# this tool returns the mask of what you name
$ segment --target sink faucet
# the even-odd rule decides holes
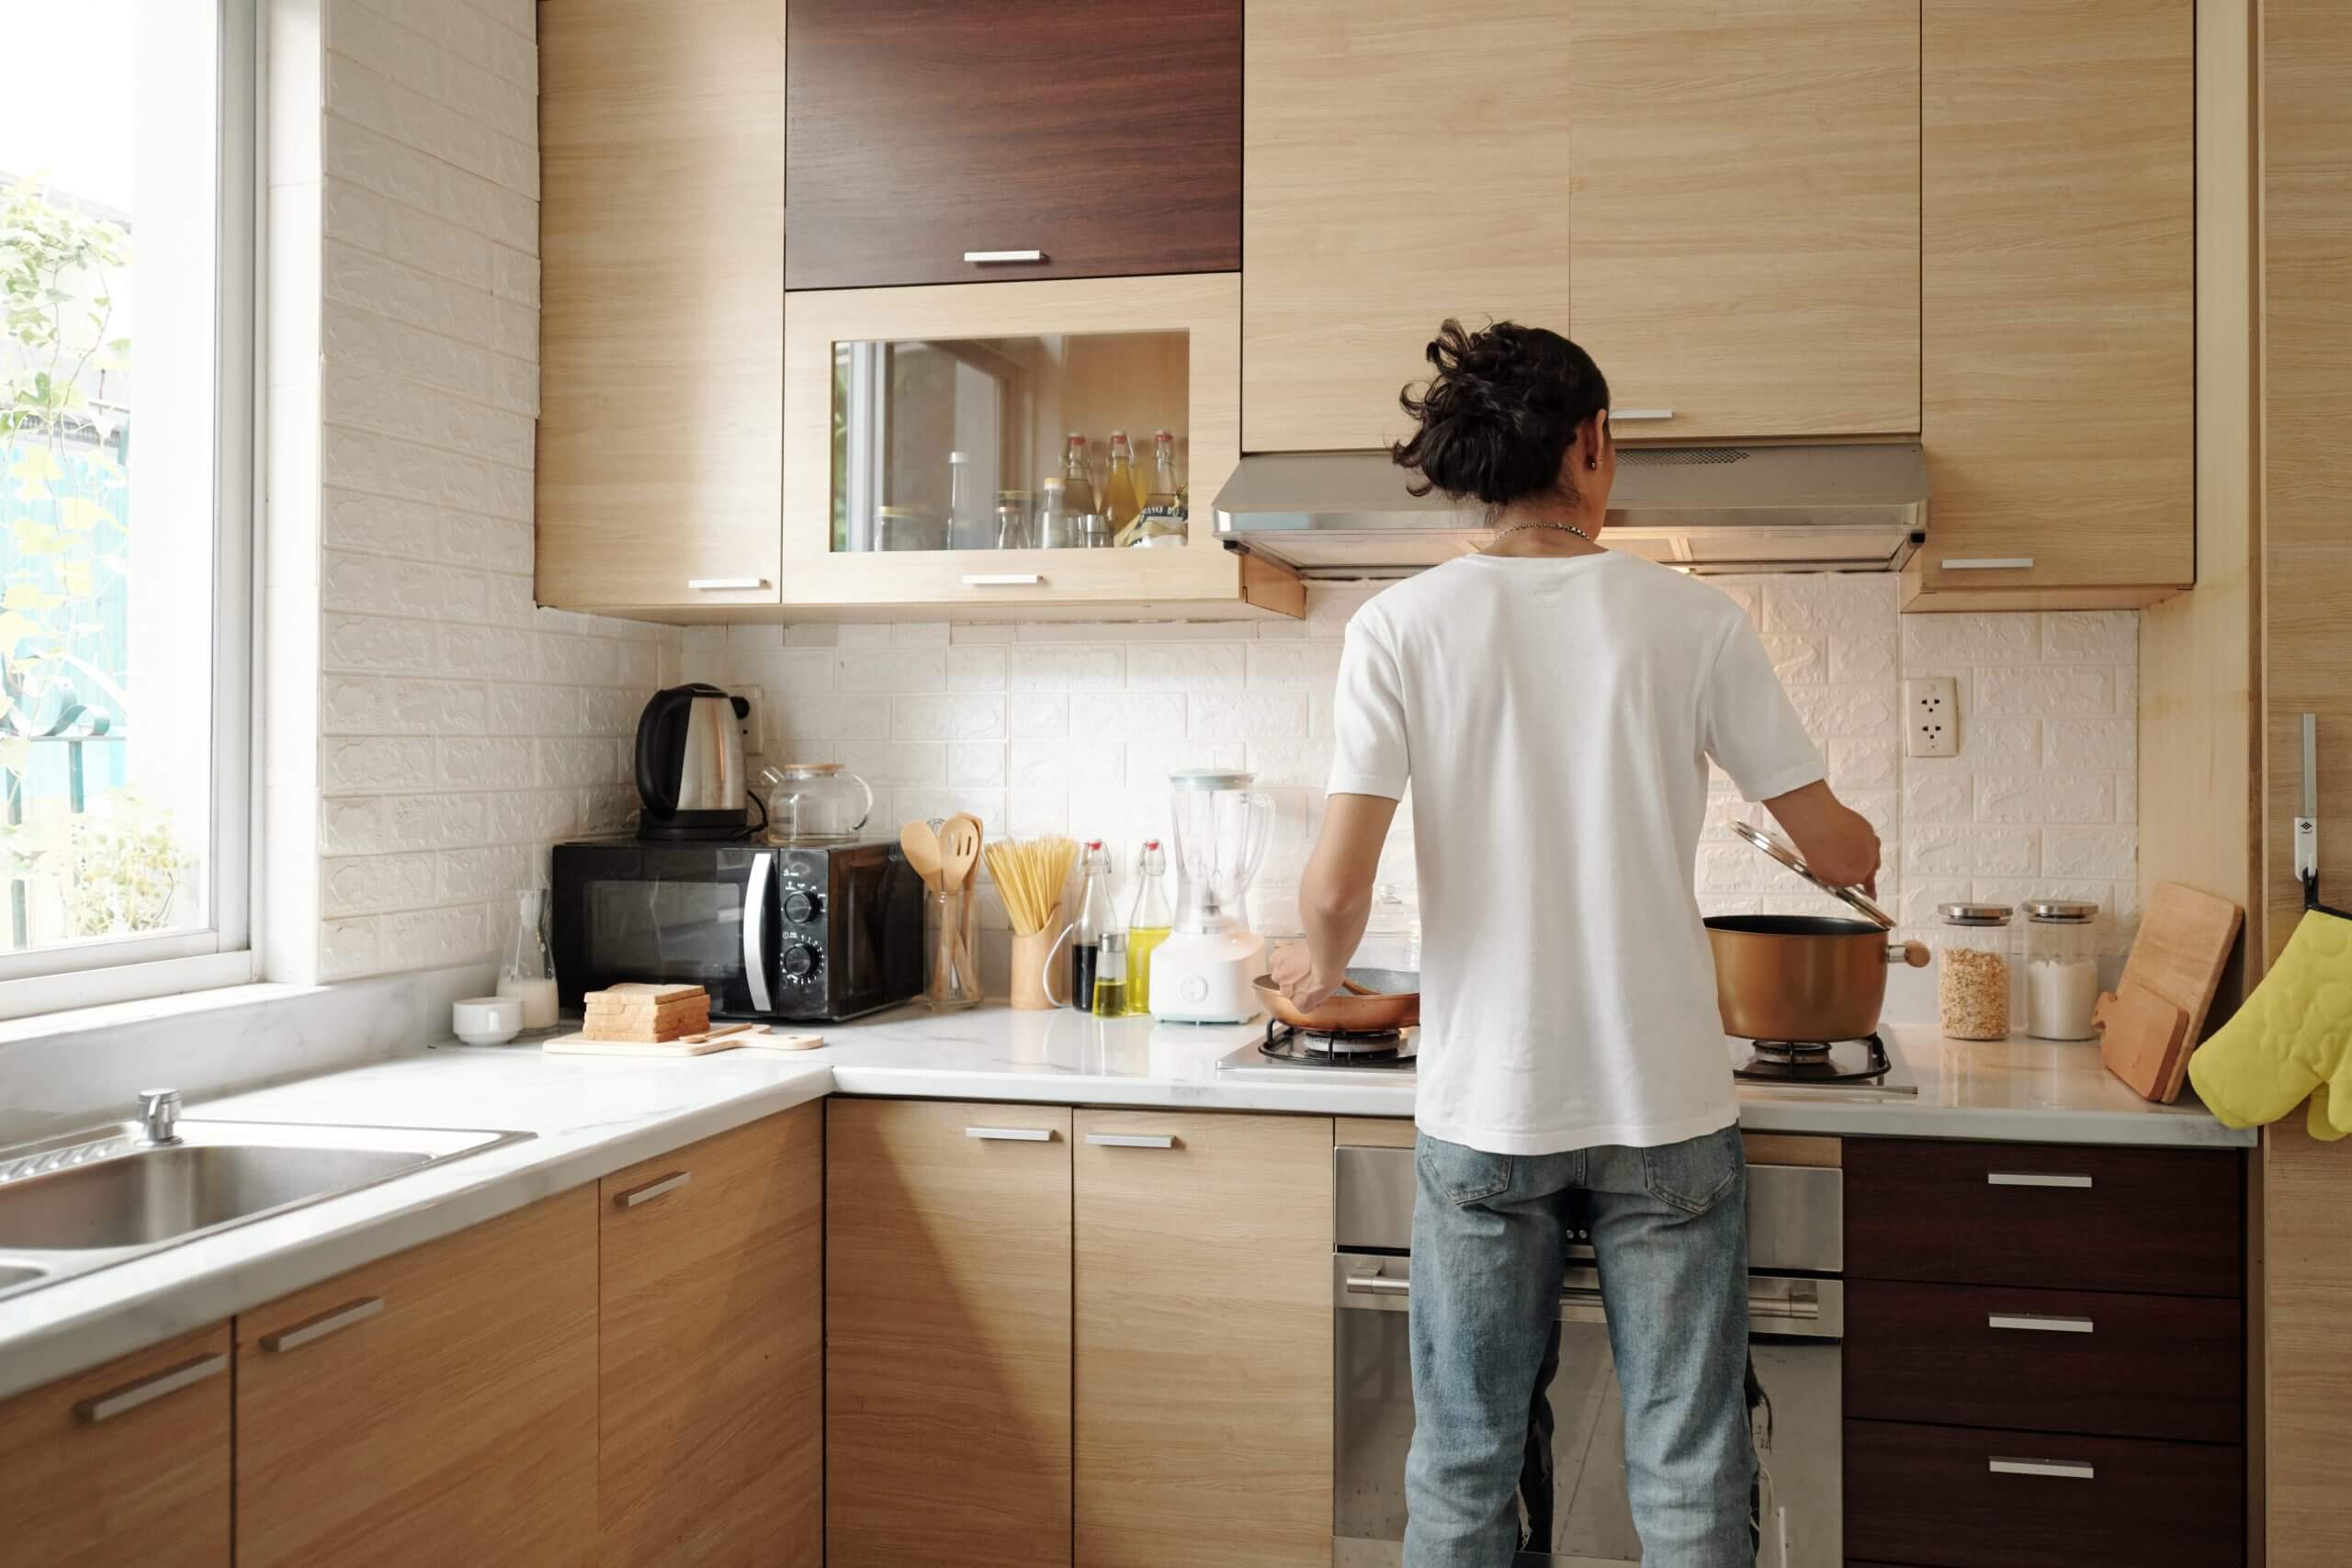
[[[165,1146],[181,1143],[175,1128],[181,1104],[181,1093],[175,1089],[141,1089],[138,1095],[138,1115],[142,1126],[137,1142],[146,1146]]]

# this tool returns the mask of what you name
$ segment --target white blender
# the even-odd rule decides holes
[[[1153,1017],[1165,1021],[1209,1023],[1246,1021],[1261,1010],[1252,981],[1266,970],[1264,938],[1248,930],[1245,897],[1268,847],[1274,817],[1272,797],[1251,789],[1254,774],[1219,770],[1187,770],[1171,773],[1173,845],[1178,879],[1174,930],[1152,956],[1148,1008]]]

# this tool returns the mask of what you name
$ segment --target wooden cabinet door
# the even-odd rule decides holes
[[[134,1562],[142,1568],[229,1568],[231,1552],[231,1332],[224,1321],[0,1403],[0,1559],[49,1568],[113,1568]]]
[[[1570,329],[1607,376],[1623,435],[1678,439],[1913,433],[1920,423],[1920,77],[1918,0],[1579,0],[1572,6],[1566,102],[1572,127]]]
[[[812,1568],[822,1561],[822,1109],[811,1103],[609,1175],[599,1185],[599,1511],[605,1568],[752,1564]]]
[[[241,1568],[416,1568],[420,1565],[498,1562],[504,1568],[583,1568],[594,1561],[597,1471],[597,1217],[594,1190],[583,1187],[284,1297],[236,1318],[236,1561]]]
[[[2014,603],[2080,607],[2138,603],[2192,582],[2195,571],[2193,0],[2098,0],[2052,7],[2024,0],[1927,0],[1924,11],[1924,437],[1931,476],[1928,539],[1912,566],[1906,596],[1938,608]],[[1986,590],[2022,590],[2041,599],[2004,598]]]
[[[1053,0],[992,0],[987,5],[938,5],[935,0],[792,0],[786,190],[791,237],[784,277],[791,289],[1234,270],[1239,264],[1241,0],[1101,0],[1080,8]],[[1035,254],[1035,259],[972,260],[990,253]]]
[[[1084,1568],[1179,1562],[1227,1568],[1318,1568],[1330,1561],[1332,1508],[1332,1122],[1327,1118],[1220,1113],[1182,1114],[1082,1110],[1077,1112],[1075,1203],[1077,1562]]]
[[[785,66],[783,0],[568,0],[547,7],[539,24],[541,318],[537,479],[537,596],[542,604],[582,610],[778,604],[780,568]]]
[[[1069,1559],[1071,1514],[1070,1111],[1068,1107],[835,1100],[827,1101],[826,1255],[826,1547],[829,1568],[1033,1568]]]
[[[1569,172],[1568,9],[1550,0],[1289,0],[1248,9],[1244,180],[1243,448],[1250,451],[1368,449],[1407,434],[1396,394],[1429,369],[1422,351],[1448,315],[1479,325],[1489,317],[1569,330]]]

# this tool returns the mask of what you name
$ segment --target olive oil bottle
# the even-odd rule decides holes
[[[1172,914],[1164,886],[1166,864],[1164,850],[1158,839],[1146,840],[1138,855],[1138,883],[1128,922],[1126,1006],[1129,1014],[1148,1013],[1150,996],[1150,964],[1153,952],[1171,934]]]

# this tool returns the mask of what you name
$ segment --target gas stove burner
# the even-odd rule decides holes
[[[1734,1068],[1736,1077],[1745,1080],[1795,1086],[1874,1083],[1884,1078],[1890,1070],[1890,1059],[1883,1040],[1875,1033],[1858,1040],[1833,1042],[1804,1042],[1755,1041],[1750,1057]]]
[[[1406,1040],[1402,1031],[1334,1032],[1303,1030],[1271,1020],[1259,1052],[1269,1060],[1294,1064],[1351,1067],[1411,1069],[1414,1057],[1405,1049]]]

